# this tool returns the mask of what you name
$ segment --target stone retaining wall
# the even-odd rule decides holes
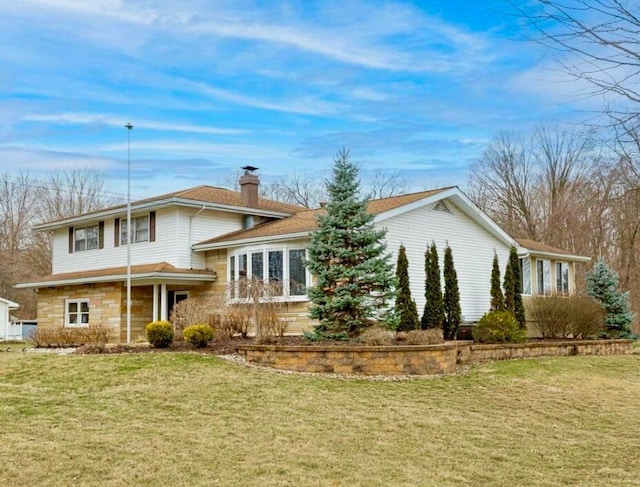
[[[458,363],[472,363],[497,360],[531,358],[547,356],[594,355],[609,355],[632,354],[632,340],[565,340],[563,341],[536,341],[514,344],[477,344],[472,342],[458,343]]]
[[[358,375],[441,375],[455,372],[456,363],[473,363],[496,360],[550,356],[632,354],[632,340],[569,340],[548,342],[531,342],[516,344],[476,344],[472,342],[448,342],[438,345],[386,346],[315,346],[249,345],[240,345],[238,351],[248,362],[280,369],[304,372],[351,374]]]
[[[238,347],[239,352],[250,362],[275,368],[295,371],[365,375],[437,375],[455,372],[457,356],[456,342],[437,345],[409,346],[292,346],[266,345],[243,345]]]

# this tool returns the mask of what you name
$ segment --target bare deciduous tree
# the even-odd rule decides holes
[[[587,94],[605,97],[614,123],[638,126],[640,97],[640,4],[635,0],[538,0],[527,3],[525,7],[515,6],[533,31],[533,38],[555,53],[565,71],[576,80],[586,82],[593,89]]]
[[[34,318],[37,299],[35,294],[30,290],[15,290],[13,284],[30,280],[51,271],[51,236],[32,232],[33,225],[45,221],[55,220],[90,211],[115,203],[115,199],[108,194],[105,188],[105,179],[103,174],[92,169],[70,168],[45,176],[42,180],[27,173],[7,174],[0,176],[0,269],[0,294],[19,303],[22,307],[15,313],[26,318]]]

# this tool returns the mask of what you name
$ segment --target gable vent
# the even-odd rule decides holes
[[[441,200],[436,203],[432,208],[433,211],[438,211],[452,214],[453,213],[443,200]]]

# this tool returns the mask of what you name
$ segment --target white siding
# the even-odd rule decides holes
[[[158,210],[156,214],[156,241],[136,243],[131,245],[131,264],[135,265],[167,262],[179,268],[204,268],[204,253],[194,253],[192,259],[191,244],[237,230],[242,229],[242,215],[215,211],[205,211],[191,218],[198,211],[173,208]],[[114,247],[114,218],[104,220],[104,249],[68,253],[68,228],[57,230],[54,234],[52,269],[53,274],[121,267],[126,266],[126,246]],[[191,242],[189,242],[189,232],[191,224]]]
[[[498,255],[502,277],[508,259],[509,247],[487,232],[459,209],[447,200],[447,204],[453,213],[431,210],[425,207],[410,211],[384,221],[381,225],[387,227],[388,231],[386,239],[395,265],[398,250],[401,243],[405,246],[409,263],[410,281],[412,296],[416,303],[421,317],[425,304],[424,291],[425,283],[424,260],[425,249],[435,240],[438,251],[441,273],[443,269],[444,250],[447,244],[451,247],[459,284],[463,319],[468,322],[476,321],[490,308],[490,281],[494,249]]]
[[[190,252],[191,245],[228,233],[242,229],[243,221],[243,215],[239,214],[216,211],[205,211],[196,215],[197,210],[182,210],[180,213],[180,231],[177,241],[177,247],[180,252],[179,260],[181,268],[205,269],[205,252]]]

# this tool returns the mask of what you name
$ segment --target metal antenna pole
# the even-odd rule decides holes
[[[127,168],[127,229],[126,233],[127,239],[126,245],[127,253],[127,267],[126,298],[127,302],[126,311],[126,340],[127,344],[131,344],[131,247],[130,249],[132,231],[131,224],[131,174],[130,151],[131,130],[135,127],[130,123],[128,123],[124,126],[128,129],[128,145]]]

